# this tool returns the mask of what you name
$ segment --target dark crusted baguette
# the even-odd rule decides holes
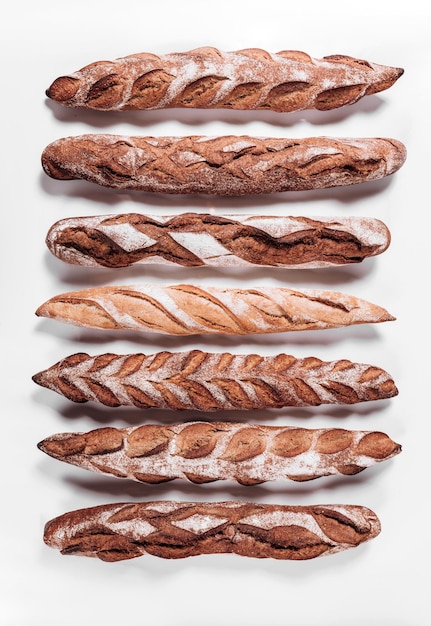
[[[326,329],[359,324],[391,321],[396,319],[380,306],[347,294],[322,290],[297,290],[273,287],[258,287],[253,289],[221,288],[183,284],[167,286],[152,284],[97,287],[57,295],[42,304],[36,311],[36,315],[79,326],[108,330],[132,330],[140,332],[155,332],[179,335],[208,334],[224,334],[241,335]]]
[[[175,194],[195,193],[234,196],[327,188],[373,181],[392,174],[402,166],[406,157],[405,145],[395,139],[371,138],[350,139],[321,137],[297,139],[232,136],[211,137],[199,136],[177,137],[136,137],[101,134],[60,138],[47,146],[42,154],[42,166],[47,175],[60,180],[83,179],[103,186],[117,189]]]
[[[34,382],[59,393],[76,402],[95,401],[111,407],[130,405],[142,408],[191,409],[206,411],[274,408],[288,406],[316,406],[322,404],[349,404],[394,397],[398,391],[390,375],[379,367],[343,360],[325,362],[315,357],[299,358],[284,354],[263,357],[255,354],[237,355],[226,353],[211,353],[194,350],[185,352],[161,352],[151,355],[139,354],[119,355],[107,353],[95,356],[79,353],[67,357],[49,368],[34,375]]]
[[[181,478],[200,484],[220,480],[234,480],[246,486],[285,478],[296,481],[304,481],[335,474],[353,475],[376,463],[389,459],[401,452],[401,447],[382,432],[370,431],[356,431],[337,428],[310,429],[287,426],[272,426],[226,422],[189,422],[166,426],[151,424],[121,429],[109,427],[96,429],[85,433],[61,433],[48,437],[38,444],[39,449],[56,459],[98,473],[148,483],[159,483]]]
[[[165,263],[188,267],[210,266],[266,266],[290,268],[318,268],[362,262],[366,258],[381,254],[390,244],[390,233],[386,225],[378,219],[366,217],[310,217],[242,215],[219,215],[192,213],[164,216],[132,213],[66,218],[58,221],[50,228],[46,238],[46,243],[50,251],[64,262],[91,267],[122,268],[136,264],[151,263]]]
[[[332,554],[354,547],[377,536],[381,528],[379,519],[374,512],[364,506],[346,505],[331,505],[291,506],[232,501],[228,502],[189,502],[155,501],[157,502],[108,504],[69,512],[46,523],[44,531],[44,540],[47,545],[58,550],[63,554],[93,557],[110,562],[130,559],[147,554],[168,559],[183,558],[197,555],[231,553],[247,557],[301,560]]]
[[[335,55],[317,59],[298,51],[282,51],[275,54],[257,48],[228,52],[221,51],[213,47],[205,47],[189,51],[158,56],[150,53],[135,54],[112,61],[97,61],[69,75],[57,78],[46,91],[48,97],[66,106],[102,110],[153,109],[177,107],[245,109],[263,109],[283,112],[307,109],[329,110],[356,102],[364,96],[390,88],[403,73],[402,69],[377,64],[343,55]]]

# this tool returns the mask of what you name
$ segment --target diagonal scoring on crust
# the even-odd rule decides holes
[[[165,108],[221,108],[245,110],[266,110],[286,112],[308,109],[329,110],[355,103],[363,97],[390,88],[403,73],[402,69],[378,64],[344,55],[333,55],[318,59],[299,51],[283,51],[272,53],[256,48],[226,52],[213,47],[203,47],[193,50],[162,55],[147,53],[134,54],[112,61],[98,61],[68,75],[57,78],[45,92],[48,97],[66,106],[99,110],[147,110]]]
[[[380,523],[375,513],[366,507],[351,505],[328,505],[294,506],[259,504],[244,502],[187,502],[157,501],[159,502],[110,504],[69,512],[46,523],[44,531],[44,540],[47,545],[60,550],[62,554],[96,557],[106,561],[116,561],[133,558],[148,554],[163,558],[182,558],[204,554],[229,553],[250,557],[301,560],[332,554],[354,547],[377,536],[380,531]]]

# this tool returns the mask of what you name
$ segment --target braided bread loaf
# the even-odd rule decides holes
[[[390,244],[390,232],[384,223],[377,219],[365,217],[348,217],[336,218],[314,217],[230,215],[226,216],[192,213],[164,216],[138,214],[134,213],[68,218],[57,221],[49,230],[46,239],[47,246],[54,255],[68,263],[92,267],[120,268],[143,263],[164,263],[192,267],[208,265],[215,266],[266,266],[292,268],[316,268],[357,263],[384,252]]]
[[[69,75],[57,78],[45,93],[48,97],[66,106],[101,110],[154,109],[177,107],[245,109],[264,109],[278,111],[292,111],[306,109],[328,110],[354,103],[364,96],[389,89],[403,73],[402,69],[385,66],[342,55],[335,55],[317,59],[299,51],[282,51],[274,55],[260,49],[247,49],[226,53],[210,46],[189,51],[158,56],[148,53],[135,54],[112,61],[95,62]]]
[[[381,307],[353,296],[335,292],[320,290],[306,290],[301,291],[284,288],[268,287],[249,289],[205,287],[183,284],[169,286],[147,285],[97,287],[58,295],[48,300],[36,310],[37,315],[80,326],[108,330],[130,330],[181,335],[206,334],[231,334],[238,335],[324,329],[366,323],[379,323],[396,319]]]
[[[134,558],[147,554],[167,559],[182,558],[196,555],[230,553],[248,557],[301,560],[332,554],[354,547],[377,536],[381,528],[379,520],[374,512],[365,507],[352,505],[323,505],[295,506],[260,504],[239,501],[221,502],[190,502],[157,501],[153,502],[108,504],[69,512],[47,522],[44,531],[44,543],[66,555],[79,555],[98,558],[110,562]]]
[[[398,140],[377,138],[345,139],[321,137],[300,139],[260,138],[245,136],[136,137],[100,134],[59,138],[47,146],[42,153],[42,166],[46,174],[60,180],[83,179],[102,186],[118,189],[176,194],[200,193],[231,196],[317,189],[354,184],[380,179],[393,173],[401,167],[406,157],[406,148]]]
[[[310,429],[282,426],[282,427],[223,422],[191,422],[164,426],[151,424],[130,428],[99,428],[86,433],[61,433],[48,437],[38,444],[39,449],[56,459],[99,473],[149,483],[160,483],[178,478],[187,479],[198,484],[220,480],[234,480],[246,486],[286,478],[296,481],[303,481],[336,474],[349,475],[356,474],[378,462],[389,459],[401,452],[401,446],[381,432],[347,430],[338,428],[324,429]]]
[[[237,355],[226,353],[211,353],[194,350],[174,353],[164,351],[150,355],[140,354],[118,355],[109,353],[93,356],[83,353],[70,355],[49,368],[34,375],[33,381],[76,402],[94,401],[111,407],[131,405],[142,408],[182,409],[195,409],[204,411],[279,408],[286,406],[316,406],[322,404],[352,404],[366,401],[390,398],[399,393],[389,374],[379,367],[343,360],[325,362],[315,357],[299,358],[284,354],[263,357],[255,354]]]

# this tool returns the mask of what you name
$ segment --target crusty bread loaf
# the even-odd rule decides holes
[[[211,46],[188,51],[159,56],[149,53],[134,54],[112,61],[97,61],[69,75],[57,78],[45,93],[48,97],[66,106],[101,110],[154,109],[177,107],[245,109],[260,109],[278,111],[291,111],[309,109],[329,110],[356,102],[364,96],[389,89],[403,73],[402,69],[377,64],[343,55],[335,55],[317,59],[299,51],[283,51],[273,54],[257,48],[228,52],[223,52]]]
[[[69,512],[47,522],[44,529],[44,540],[47,545],[58,550],[65,555],[78,555],[98,558],[110,562],[130,559],[147,554],[168,559],[180,558],[208,554],[234,553],[246,557],[303,560],[336,553],[356,546],[377,536],[381,529],[380,521],[374,512],[364,506],[348,505],[326,505],[292,506],[235,501],[221,502],[190,502],[156,501],[152,502],[108,504]]]
[[[231,196],[320,189],[362,183],[379,179],[394,173],[402,166],[406,157],[406,150],[403,144],[395,139],[369,138],[354,139],[321,137],[313,138],[261,138],[246,136],[135,137],[103,134],[89,134],[58,139],[47,146],[42,153],[42,167],[50,177],[62,180],[83,179],[106,187],[125,190],[180,194],[207,194]]]
[[[304,269],[328,267],[362,262],[366,258],[381,254],[389,247],[391,237],[387,226],[378,219],[366,217],[309,217],[246,215],[219,215],[192,213],[164,216],[133,213],[64,218],[52,225],[47,234],[46,245],[55,256],[68,263],[91,267],[121,268],[142,263],[174,264],[187,267],[210,266],[263,266]]]
[[[304,481],[335,474],[353,475],[378,462],[392,458],[401,451],[401,447],[382,432],[350,430],[338,428],[310,429],[287,426],[273,426],[227,422],[188,422],[165,426],[153,424],[127,428],[100,428],[84,433],[61,433],[48,437],[38,444],[39,449],[54,458],[94,472],[147,483],[159,483],[181,478],[200,484],[220,480],[232,480],[244,485],[252,485],[285,478],[296,481]]]
[[[156,408],[180,410],[193,409],[204,411],[279,408],[286,406],[316,406],[322,404],[352,404],[367,401],[391,398],[399,392],[388,372],[376,366],[343,360],[325,362],[315,357],[299,358],[290,355],[262,356],[254,354],[234,355],[227,353],[212,353],[193,350],[184,352],[159,352],[151,355],[139,354],[118,355],[110,353],[93,356],[83,353],[73,354],[33,376],[34,382],[59,393],[76,402],[94,401],[112,407],[131,405],[142,408]]]
[[[377,323],[394,320],[393,316],[380,306],[344,293],[313,289],[301,290],[273,287],[262,287],[250,289],[207,287],[184,284],[165,286],[154,284],[96,287],[54,296],[39,307],[36,312],[38,316],[51,318],[59,321],[84,327],[108,330],[126,330],[156,332],[179,335],[208,334],[227,334],[240,335],[326,329],[365,323]]]

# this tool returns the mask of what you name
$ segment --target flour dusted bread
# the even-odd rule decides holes
[[[374,512],[363,506],[337,504],[301,506],[262,504],[241,501],[213,502],[190,502],[157,501],[142,503],[124,503],[108,504],[69,512],[47,522],[44,529],[44,540],[47,545],[58,550],[65,555],[78,555],[98,558],[110,562],[135,558],[146,554],[168,559],[183,558],[197,555],[231,553],[247,557],[301,560],[332,554],[357,546],[376,537],[381,531],[380,521]]]
[[[86,433],[61,433],[48,437],[38,444],[39,449],[54,458],[97,473],[148,483],[159,483],[177,479],[185,479],[198,484],[222,480],[233,480],[245,485],[252,485],[274,480],[286,479],[304,481],[331,475],[353,475],[379,462],[390,459],[401,451],[401,446],[390,439],[385,433],[373,431],[356,431],[338,428],[310,429],[287,426],[273,426],[227,422],[200,422],[165,425],[151,424],[127,428],[99,428]]]
[[[186,267],[217,266],[229,267],[260,266],[306,269],[336,266],[357,263],[384,252],[390,244],[390,233],[386,225],[378,219],[367,217],[325,217],[242,215],[219,215],[196,213],[163,216],[135,213],[63,218],[52,225],[47,234],[46,243],[51,253],[66,263],[89,267],[119,268],[148,263],[177,265]]]
[[[194,350],[182,352],[160,352],[150,355],[140,353],[121,355],[107,353],[93,356],[83,353],[73,354],[33,376],[34,383],[52,390],[75,402],[93,401],[111,407],[130,406],[179,410],[190,409],[205,411],[280,408],[286,406],[316,406],[322,404],[351,404],[390,398],[399,394],[394,381],[386,371],[377,366],[343,360],[326,362],[314,357],[300,358],[285,354],[274,356],[261,356],[256,354],[238,355],[227,353],[213,353]]]
[[[306,109],[328,110],[354,103],[364,96],[382,91],[392,86],[403,73],[402,69],[378,64],[344,55],[331,55],[318,60],[300,51],[282,51],[275,54],[256,48],[225,52],[212,47],[204,47],[193,50],[162,55],[147,53],[134,54],[111,61],[98,61],[68,75],[57,78],[45,92],[48,97],[66,106],[102,110],[158,109],[175,107],[200,108],[257,109],[285,112]]]
[[[82,179],[106,187],[125,190],[175,194],[205,194],[235,196],[328,188],[363,183],[380,179],[396,172],[404,163],[406,156],[405,146],[395,139],[381,138],[346,138],[314,137],[298,139],[234,136],[138,137],[103,134],[88,134],[61,138],[48,145],[42,153],[42,167],[47,175],[58,180]]]
[[[367,323],[379,323],[396,319],[381,307],[351,295],[323,290],[297,290],[274,287],[260,287],[252,289],[206,287],[184,284],[162,286],[154,284],[124,286],[118,285],[92,288],[61,294],[50,299],[36,310],[37,315],[80,326],[108,330],[129,330],[180,335],[207,334],[227,334],[240,335],[325,329]]]

